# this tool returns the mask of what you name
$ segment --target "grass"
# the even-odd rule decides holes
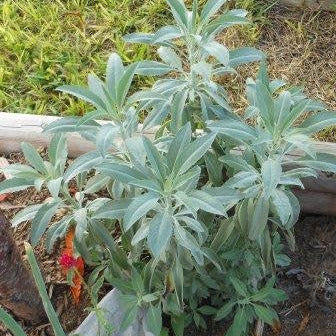
[[[113,51],[118,52],[126,63],[132,61],[149,57],[150,51],[147,46],[139,45],[125,45],[122,39],[122,35],[138,30],[151,32],[165,22],[169,21],[170,17],[164,0],[5,0],[0,2],[0,110],[15,112],[58,115],[82,115],[86,105],[53,90],[61,84],[85,84],[88,73],[94,72],[99,75],[103,74],[108,55]],[[145,83],[139,82],[139,87]]]

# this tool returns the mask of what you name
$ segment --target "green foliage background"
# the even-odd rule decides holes
[[[0,2],[0,110],[25,113],[48,114],[81,115],[84,111],[84,104],[53,91],[56,87],[62,84],[85,84],[88,73],[103,74],[108,56],[113,50],[119,53],[125,62],[133,61],[149,57],[149,50],[147,46],[140,45],[126,46],[121,37],[125,34],[138,30],[151,32],[163,23],[171,19],[163,0],[57,0],[53,1],[45,0],[6,0]],[[143,86],[143,82],[137,86]]]

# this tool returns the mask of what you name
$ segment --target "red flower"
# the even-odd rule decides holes
[[[73,268],[77,266],[77,259],[70,255],[66,253],[63,253],[60,258],[59,261],[60,265],[66,270],[68,270]]]

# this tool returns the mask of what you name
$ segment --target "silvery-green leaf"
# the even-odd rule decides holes
[[[208,193],[204,191],[199,190],[195,190],[191,192],[190,192],[188,196],[189,196],[190,200],[195,208],[201,209],[207,212],[219,215],[225,216],[226,214],[225,208],[223,207],[222,203]]]
[[[269,198],[272,193],[279,183],[282,171],[281,164],[281,163],[277,161],[272,159],[269,159],[263,163],[261,168],[261,172],[264,189],[264,192],[265,198]]]
[[[144,121],[143,126],[143,130],[147,130],[156,126],[163,122],[167,117],[170,111],[171,106],[169,101],[167,101],[154,107],[153,109],[148,115]]]
[[[173,15],[176,21],[181,25],[187,27],[188,22],[187,17],[187,10],[186,8],[183,0],[166,0],[166,1],[170,7]]]
[[[186,193],[182,191],[178,191],[178,192],[174,194],[174,197],[180,205],[184,205],[188,211],[193,214],[194,217],[198,216],[197,215],[198,207]]]
[[[256,106],[258,109],[261,117],[266,127],[272,128],[272,126],[274,123],[274,102],[272,98],[271,94],[268,88],[264,83],[258,82],[255,88],[256,90]]]
[[[286,135],[286,141],[294,145],[299,149],[300,149],[305,153],[306,153],[313,158],[316,158],[316,151],[313,145],[314,145],[312,139],[308,136],[304,134],[300,133],[291,133],[293,134]]]
[[[263,321],[271,326],[273,326],[279,319],[279,318],[275,310],[270,307],[267,307],[256,304],[253,304],[253,306],[257,316]]]
[[[164,78],[166,79],[161,79],[154,83],[153,88],[153,90],[167,96],[175,92],[179,91],[188,86],[188,80],[183,78],[176,79]]]
[[[112,251],[116,251],[116,244],[112,235],[110,231],[106,228],[102,222],[98,221],[93,221],[92,226],[91,224],[91,229],[98,238],[107,248],[110,252]]]
[[[146,317],[146,324],[152,336],[159,336],[161,335],[162,327],[162,316],[161,303],[160,303],[155,306],[152,304],[150,304]]]
[[[178,156],[174,165],[174,171],[176,175],[182,174],[192,167],[196,162],[202,158],[204,154],[208,151],[212,144],[216,136],[214,133],[211,133],[198,138],[186,146],[186,148]]]
[[[288,186],[293,185],[301,187],[303,190],[304,188],[304,186],[300,179],[296,177],[286,176],[282,175],[280,179],[279,184],[283,185],[287,185]]]
[[[98,171],[103,174],[126,184],[128,184],[135,180],[145,180],[147,177],[140,171],[130,167],[124,164],[114,163],[103,163],[98,166],[97,167],[97,171]]]
[[[239,15],[231,11],[228,12],[223,14],[218,17],[210,22],[209,24],[205,26],[204,32],[210,35],[213,34],[217,34],[226,28],[234,25],[241,24],[246,24],[250,22],[244,17]]]
[[[286,190],[285,192],[290,202],[292,210],[291,213],[291,217],[286,226],[289,229],[291,229],[297,222],[299,218],[301,207],[299,202],[296,196],[290,191]]]
[[[316,159],[312,159],[311,157],[306,157],[293,161],[293,164],[297,164],[309,167],[314,169],[323,171],[336,173],[336,156],[331,154],[323,153],[319,153],[316,155]]]
[[[144,146],[147,156],[147,158],[149,162],[157,177],[161,178],[161,179],[165,177],[167,172],[167,165],[166,158],[161,155],[157,149],[149,139],[145,137],[142,138]]]
[[[169,25],[161,28],[154,34],[153,35],[151,42],[151,44],[160,45],[167,45],[167,44],[170,40],[178,38],[182,36],[183,34],[180,29],[180,28],[176,26]]]
[[[59,221],[51,225],[47,232],[46,238],[46,242],[48,253],[51,253],[53,247],[55,243],[58,238],[62,238],[64,237],[71,222],[73,218],[72,216],[66,216]]]
[[[154,34],[146,33],[133,33],[123,36],[123,38],[124,40],[129,43],[136,43],[151,44]]]
[[[274,104],[275,118],[276,122],[280,125],[284,123],[282,122],[287,118],[293,103],[291,94],[287,91],[282,91],[276,99]]]
[[[317,177],[317,174],[315,170],[310,168],[304,167],[300,168],[295,168],[287,171],[283,173],[282,177],[295,177],[299,178],[310,177]]]
[[[229,54],[229,50],[223,45],[215,41],[209,41],[203,45],[203,49],[211,56],[215,57],[222,65],[227,66],[229,63],[230,56]]]
[[[177,303],[181,308],[183,304],[184,292],[184,279],[183,268],[178,258],[175,258],[172,268],[172,269],[171,273],[174,287],[176,293]],[[182,334],[176,334],[179,336],[183,336],[183,333],[184,327],[178,329],[181,329]],[[173,327],[175,332],[176,329]],[[184,322],[183,325],[184,326]]]
[[[139,91],[135,93],[128,99],[128,103],[132,104],[132,103],[136,102],[149,101],[154,101],[158,103],[158,102],[163,101],[167,101],[167,97],[159,93],[152,90],[142,90],[144,91]]]
[[[77,117],[66,117],[68,118],[64,118],[58,119],[50,123],[43,127],[44,132],[57,133],[76,132],[80,132],[96,130],[98,126],[99,128],[99,124],[93,120],[91,120],[84,124],[79,124],[79,123],[81,119]]]
[[[228,66],[217,66],[214,70],[213,68],[213,73],[212,71],[213,76],[219,76],[227,74],[231,74],[236,75],[239,73],[233,68]]]
[[[149,226],[149,230],[147,238],[148,245],[153,253],[154,257],[159,257],[165,250],[170,240],[173,231],[172,218],[170,214],[168,208],[162,213],[157,213],[154,218],[150,221]]]
[[[106,186],[110,179],[109,177],[103,176],[101,174],[97,174],[89,179],[86,184],[84,191],[86,194],[90,194],[95,193],[100,190],[105,186]]]
[[[73,214],[74,221],[76,222],[75,235],[78,240],[81,241],[83,240],[84,236],[87,231],[87,224],[88,226],[87,217],[87,210],[86,208],[83,208],[76,210]]]
[[[194,231],[199,233],[203,233],[204,231],[204,227],[196,220],[191,217],[185,216],[176,216],[176,219],[179,221],[183,221],[188,227]]]
[[[17,163],[13,164],[11,164],[6,167],[2,168],[0,168],[0,171],[8,174],[15,178],[21,178],[33,180],[41,177],[41,174],[30,166]]]
[[[109,182],[107,185],[107,189],[112,199],[116,199],[116,200],[121,198],[125,189],[125,185],[121,182],[117,180],[113,180],[111,178]]]
[[[188,144],[190,143],[191,139],[191,127],[190,123],[188,123],[182,127],[176,134],[171,143],[169,147],[168,154],[167,152],[168,161],[171,167],[173,167],[176,163],[177,158],[181,156],[183,151]]]
[[[123,198],[125,199],[116,200],[112,200],[108,202],[106,202],[103,206],[96,210],[92,217],[94,219],[119,219],[123,218],[127,209],[131,203],[133,199],[127,199]]]
[[[134,223],[142,217],[146,216],[147,213],[155,207],[159,198],[157,194],[151,193],[147,193],[142,195],[135,198],[131,203],[125,213],[123,222],[123,226],[126,231],[130,229]]]
[[[209,260],[210,260],[211,263],[215,265],[215,266],[218,270],[220,272],[222,271],[221,260],[221,258],[217,255],[215,251],[210,248],[206,247],[202,247],[202,252],[205,257]],[[216,309],[215,311],[217,311]]]
[[[180,245],[191,251],[200,251],[200,248],[195,238],[186,230],[175,220],[174,223],[174,234],[177,241]]]
[[[143,179],[145,180],[132,180],[129,184],[137,187],[142,188],[148,191],[152,191],[156,193],[162,193],[162,189],[160,184],[157,181],[148,179]]]
[[[180,190],[186,192],[188,191],[196,188],[198,183],[201,171],[201,167],[195,166],[189,170],[185,173],[176,177],[173,181],[171,186],[173,190],[177,191]]]
[[[252,240],[256,240],[260,237],[264,230],[267,224],[269,212],[269,201],[266,197],[260,196],[256,201],[252,218],[251,217],[249,228],[249,238]]]
[[[90,73],[92,74],[88,74],[88,87],[91,92],[95,93],[98,97],[102,99],[103,102],[107,105],[108,105],[107,95],[105,94],[105,90],[106,90],[104,86],[105,86],[103,81],[98,78],[97,75]]]
[[[231,205],[232,206],[236,203],[241,199],[243,198],[243,194],[240,191],[229,188],[224,184],[223,186],[219,187],[209,187],[201,189],[213,197],[218,201],[226,208]]]
[[[228,120],[224,120],[213,122],[208,124],[208,128],[213,131],[228,137],[238,143],[245,143],[256,139],[256,133],[254,129],[250,126],[238,120],[226,119]]]
[[[206,4],[204,6],[202,10],[200,18],[203,24],[208,22],[208,21],[221,7],[227,0],[208,0]]]
[[[232,218],[228,218],[220,221],[220,226],[214,238],[211,243],[210,247],[215,251],[219,251],[228,239],[233,231],[233,230],[235,226],[235,222]]]
[[[120,107],[124,104],[124,103],[129,90],[131,84],[135,73],[137,73],[137,71],[138,63],[133,63],[128,66],[124,72],[118,83],[117,92],[117,101]]]
[[[323,111],[311,116],[304,120],[302,124],[299,127],[303,129],[304,132],[309,134],[313,134],[328,127],[334,126],[336,123],[336,111],[331,112]]]
[[[118,89],[118,85],[123,75],[125,70],[121,59],[119,55],[115,53],[112,53],[109,57],[106,70],[106,81],[109,92],[115,102],[117,101]]]
[[[317,111],[325,110],[326,108],[324,104],[319,101],[308,99],[301,99],[294,105],[293,106],[289,115],[283,122],[282,126],[285,130],[286,129],[292,125],[296,120],[306,112]],[[292,93],[292,98],[294,99],[293,95]]]
[[[170,66],[166,65],[166,64],[155,61],[140,61],[136,69],[136,74],[141,75],[152,76],[159,75],[163,75],[168,73],[173,70]]]
[[[34,246],[38,243],[48,226],[51,220],[59,206],[60,202],[50,202],[52,203],[47,203],[42,205],[37,212],[32,222],[31,229],[31,241],[33,246]]]
[[[203,77],[203,79],[207,80],[208,82],[211,78],[212,70],[212,66],[211,64],[204,61],[200,61],[200,62],[193,64],[191,70],[197,74],[198,74]]]
[[[255,168],[249,164],[248,164],[246,160],[245,160],[240,156],[231,154],[227,154],[227,155],[220,157],[219,160],[223,162],[230,167],[236,170],[241,171],[245,171],[255,173],[257,172]]]
[[[31,144],[27,143],[22,143],[21,146],[24,155],[26,160],[38,171],[43,174],[46,174],[47,172],[45,165],[42,158],[37,151]]]
[[[158,53],[161,59],[167,64],[172,67],[176,69],[182,70],[182,62],[181,60],[176,53],[172,48],[164,47],[161,46],[158,50]]]
[[[14,192],[26,189],[29,187],[34,186],[35,180],[22,178],[13,178],[11,179],[7,179],[1,182],[0,183],[0,194],[6,194],[4,193]]]
[[[276,212],[280,219],[282,224],[285,226],[289,219],[292,215],[292,207],[290,201],[285,192],[279,189],[274,189],[271,195],[271,200],[275,208]]]
[[[89,171],[95,167],[100,163],[104,160],[103,159],[100,153],[96,151],[94,151],[82,155],[76,159],[75,159],[73,163],[69,166],[64,175],[64,181],[67,182],[71,180],[74,177],[81,173]]]
[[[141,136],[135,136],[128,138],[125,140],[125,144],[131,157],[132,163],[138,168],[143,167],[146,159],[146,151]]]
[[[89,213],[90,212],[94,212],[101,208],[104,205],[110,201],[110,198],[104,197],[100,197],[102,198],[96,198],[93,200],[88,200],[87,204],[86,202],[86,207]],[[83,196],[83,193],[82,194]]]
[[[109,115],[106,110],[99,109],[98,110],[94,110],[87,113],[82,117],[78,119],[77,123],[77,127],[79,130],[84,126],[87,124],[91,124],[89,123],[96,120],[106,119],[105,118],[109,117]]]
[[[68,153],[66,141],[64,134],[58,133],[53,136],[51,140],[50,144],[48,148],[48,155],[51,162],[54,166],[54,170],[55,170],[57,174],[63,174],[64,172],[67,157]]]
[[[77,86],[65,85],[57,88],[56,90],[63,92],[68,93],[76,97],[92,104],[97,108],[101,109],[106,110],[106,106],[102,99],[97,95],[89,90],[83,87]]]
[[[185,111],[185,107],[188,96],[188,90],[184,90],[175,94],[171,107],[171,128],[174,133],[175,133],[185,124],[186,118]]]
[[[234,50],[229,51],[229,66],[233,68],[235,68],[240,65],[262,60],[265,58],[265,54],[257,49],[250,47],[241,47],[243,48],[238,48]]]
[[[212,152],[208,151],[204,156],[205,161],[209,177],[209,179],[214,186],[221,185],[223,180],[223,163],[219,161],[217,155]]]
[[[224,185],[227,187],[232,188],[246,188],[251,186],[255,183],[258,178],[258,176],[255,172],[247,171],[240,171],[226,181]]]
[[[63,177],[59,177],[59,178],[51,180],[47,182],[47,187],[49,191],[52,196],[52,197],[57,198],[59,193],[60,189],[63,179]]]
[[[149,230],[149,225],[145,224],[144,224],[140,226],[140,227],[135,234],[132,239],[131,243],[133,246],[137,244],[148,236]]]
[[[271,92],[273,93],[280,89],[281,88],[286,85],[286,82],[282,80],[278,79],[276,79],[271,81],[269,87],[270,85]]]
[[[246,188],[243,192],[244,198],[255,198],[260,193],[261,189],[262,186],[259,184],[257,185],[253,185],[250,187]]]
[[[17,213],[11,221],[12,226],[15,227],[22,223],[22,222],[31,220],[32,219],[35,217],[38,211],[43,205],[44,204],[35,204],[37,205],[33,205],[25,207],[24,209]]]

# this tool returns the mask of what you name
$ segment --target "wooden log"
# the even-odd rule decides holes
[[[20,253],[11,234],[8,223],[4,216],[0,212],[0,304],[10,311],[16,316],[33,324],[37,324],[46,320],[43,305],[31,274],[26,267],[23,261]]]
[[[308,214],[325,215],[336,216],[336,193],[327,193],[316,191],[295,189],[294,192],[300,203],[302,212]]]
[[[279,0],[279,3],[282,4],[300,8],[303,9],[310,8],[308,9],[319,10],[335,11],[336,9],[336,0]]]
[[[51,135],[43,132],[43,127],[60,118],[59,117],[10,113],[0,112],[0,153],[8,154],[8,153],[21,151],[21,142],[27,142],[37,147],[47,147],[51,139]],[[90,141],[83,139],[78,133],[67,133],[68,145],[69,158],[74,158],[95,149],[94,145]],[[146,132],[149,136],[154,132]]]

